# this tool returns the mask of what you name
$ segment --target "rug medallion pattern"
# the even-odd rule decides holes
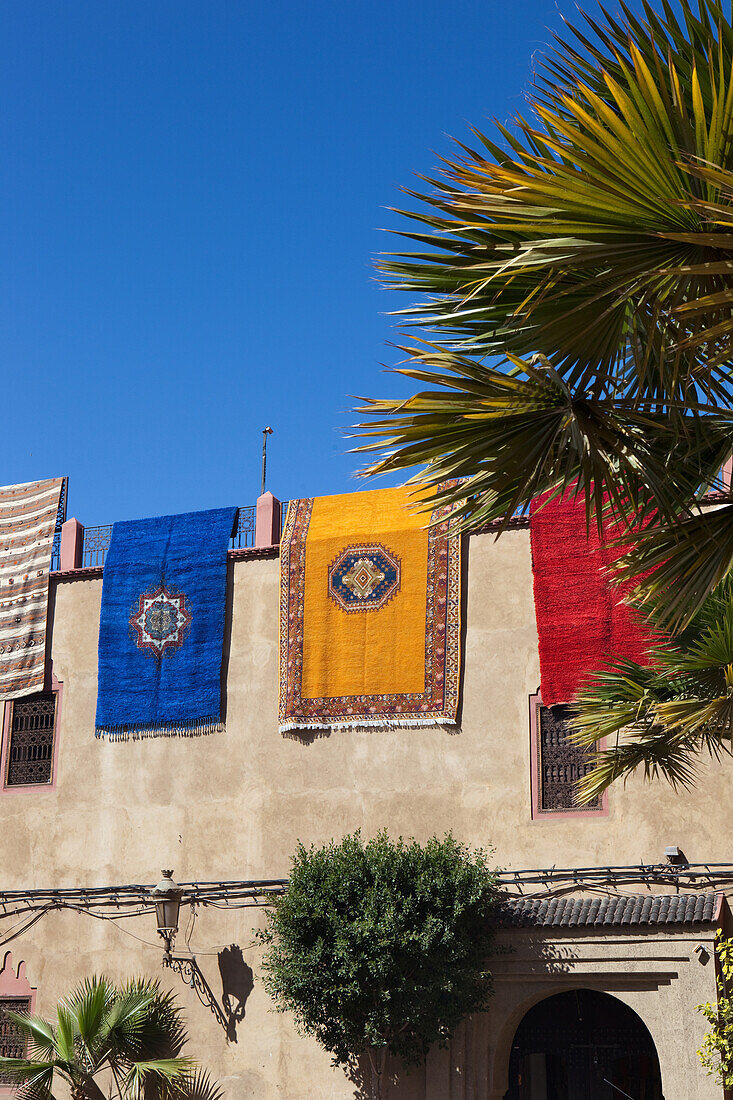
[[[382,545],[349,546],[336,557],[329,572],[329,594],[339,607],[348,613],[379,610],[399,591],[401,562],[398,556]]]
[[[185,633],[192,621],[192,616],[185,594],[167,589],[162,583],[151,591],[141,594],[137,602],[133,607],[130,619],[130,625],[137,647],[157,658],[174,654],[183,644]]]

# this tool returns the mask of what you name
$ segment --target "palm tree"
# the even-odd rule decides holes
[[[606,747],[596,752],[595,767],[578,785],[582,802],[594,801],[615,779],[625,778],[640,767],[647,779],[662,775],[675,786],[689,787],[696,778],[700,757],[707,753],[713,760],[731,752],[733,741],[733,575],[718,586],[684,630],[670,642],[653,649],[648,666],[629,660],[616,661],[595,675],[576,697],[574,724],[577,742],[592,748],[603,738],[607,739]]]
[[[73,1100],[103,1100],[103,1084],[113,1100],[217,1100],[220,1094],[204,1074],[195,1072],[195,1062],[179,1054],[188,1037],[173,995],[161,990],[158,982],[139,978],[118,988],[104,976],[88,978],[58,1005],[54,1024],[39,1017],[6,1011],[7,1016],[28,1042],[28,1058],[0,1058],[0,1072],[15,1083],[20,1100],[53,1100],[54,1079],[58,1075],[67,1083]]]
[[[627,576],[647,575],[635,595],[671,629],[683,627],[733,565],[733,503],[705,512],[699,505],[731,450],[733,415],[733,33],[730,14],[715,0],[681,1],[676,11],[664,0],[658,14],[646,0],[639,18],[622,2],[622,17],[581,15],[542,63],[527,101],[527,115],[458,147],[426,193],[407,192],[420,203],[403,234],[413,250],[390,255],[380,263],[389,283],[413,296],[404,322],[423,334],[402,345],[409,361],[399,372],[427,387],[406,400],[369,400],[359,410],[369,417],[353,430],[372,456],[366,474],[420,468],[417,478],[433,486],[436,501],[456,503],[467,527],[527,510],[533,497],[574,486],[586,499],[589,523],[607,507],[629,524],[642,521],[636,547],[621,562]]]

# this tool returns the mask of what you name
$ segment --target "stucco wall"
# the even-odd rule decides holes
[[[317,843],[359,827],[368,835],[385,826],[393,833],[424,837],[450,829],[468,843],[495,848],[497,864],[509,868],[660,862],[666,844],[678,844],[692,861],[730,860],[730,829],[726,824],[732,774],[729,762],[705,765],[696,791],[688,794],[635,779],[611,792],[607,817],[531,820],[528,697],[538,689],[539,675],[528,531],[508,531],[498,542],[488,533],[469,539],[462,725],[457,732],[429,729],[337,733],[305,742],[277,732],[279,560],[245,560],[230,565],[231,599],[226,732],[203,738],[146,740],[111,744],[95,740],[96,659],[101,579],[64,580],[52,584],[54,674],[64,685],[56,783],[52,789],[0,792],[0,883],[3,889],[155,881],[161,866],[173,867],[178,880],[285,877],[296,840]],[[238,1044],[228,1046],[212,1018],[184,988],[193,1029],[205,1040],[206,1059],[215,1073],[229,1081],[228,1095],[343,1100],[354,1092],[312,1043],[296,1038],[288,1021],[271,1013],[257,977],[257,952],[250,947],[244,953],[256,976]],[[160,951],[85,915],[50,916],[13,946],[17,959],[25,958],[43,1011],[78,977],[102,966],[119,976],[157,967]],[[191,943],[209,949],[228,943],[249,944],[256,913],[200,911]],[[135,935],[154,942],[153,919],[119,922]],[[656,1037],[650,1014],[670,1011],[659,996],[648,993],[642,1015]],[[419,1073],[399,1096],[434,1096]],[[216,953],[200,960],[214,986],[217,982]],[[687,988],[683,997],[690,1019],[700,996]],[[714,1095],[697,1069],[700,1083],[699,1098]]]

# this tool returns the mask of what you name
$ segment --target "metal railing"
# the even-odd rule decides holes
[[[60,541],[61,537],[60,532],[54,534],[52,546],[51,558],[50,571],[57,571],[60,567]]]
[[[58,510],[52,546],[51,561],[50,570],[57,570],[60,566],[61,528],[66,519],[68,492],[68,477],[63,477]]]
[[[106,554],[110,544],[112,532],[112,524],[93,527],[85,527],[84,532],[82,559],[82,567],[103,566]]]
[[[248,506],[239,508],[238,525],[232,540],[232,548],[237,549],[255,546],[256,512],[256,506]]]
[[[112,533],[112,525],[87,526],[84,531],[81,568],[103,566],[110,545]],[[232,549],[251,548],[255,546],[256,524],[256,505],[240,507],[237,527],[230,544]],[[284,526],[289,502],[285,501],[281,503],[281,533]],[[58,555],[51,569],[59,569]]]
[[[103,567],[112,532],[112,525],[85,527],[82,556],[82,567]],[[256,505],[240,507],[237,528],[231,540],[231,549],[251,548],[255,546],[256,532]],[[51,571],[60,569],[60,522],[54,536],[51,563]],[[705,499],[713,503],[720,499],[731,500],[731,494],[726,485],[722,491],[713,491],[707,494]],[[529,525],[529,513],[523,514],[519,508],[510,519],[510,525]],[[285,526],[290,501],[282,501],[280,532],[281,537]],[[494,520],[483,528],[478,528],[477,531],[493,529],[499,526],[502,521]],[[64,510],[59,514],[65,516],[65,504],[66,490],[63,498]]]

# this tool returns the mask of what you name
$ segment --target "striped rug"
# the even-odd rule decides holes
[[[52,549],[62,493],[63,477],[0,488],[0,700],[17,698],[42,689],[44,681],[48,592]]]

